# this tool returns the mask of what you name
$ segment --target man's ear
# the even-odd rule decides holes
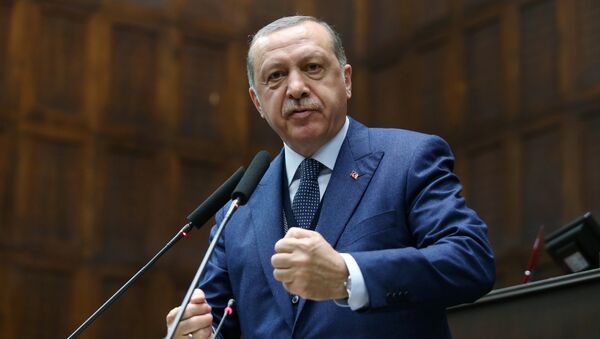
[[[259,99],[257,94],[253,87],[250,87],[249,90],[249,94],[251,99],[255,106],[261,117],[262,118],[264,119],[264,116],[262,110],[262,106]]]
[[[352,82],[351,77],[352,73],[352,69],[351,65],[347,64],[344,67],[344,79],[346,90],[347,99],[350,99],[352,94]]]

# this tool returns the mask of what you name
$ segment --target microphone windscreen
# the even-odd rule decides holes
[[[243,176],[245,171],[244,167],[241,167],[216,190],[200,205],[190,214],[188,215],[187,219],[195,226],[199,228],[204,224],[224,205],[229,201],[231,195]]]
[[[270,162],[270,157],[269,153],[263,150],[263,151],[258,152],[248,167],[248,169],[233,192],[232,195],[232,199],[238,199],[239,205],[244,205],[247,201],[256,187],[269,166]]]

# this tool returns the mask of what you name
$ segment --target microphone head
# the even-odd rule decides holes
[[[235,300],[233,299],[229,299],[227,306],[227,307],[231,307],[235,304]]]
[[[232,193],[232,199],[238,199],[238,203],[240,206],[245,204],[248,200],[264,174],[269,166],[270,162],[270,157],[269,153],[263,150],[263,151],[258,152],[248,167],[248,169]]]
[[[199,228],[205,223],[224,205],[229,201],[230,196],[236,186],[239,183],[245,172],[244,167],[240,167],[237,171],[218,188],[199,206],[186,218],[191,222],[191,224]]]

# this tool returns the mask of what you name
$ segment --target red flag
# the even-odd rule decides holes
[[[523,283],[527,283],[533,272],[533,270],[537,263],[544,243],[544,227],[542,224],[539,229],[535,240],[533,246],[526,271],[524,273]]]

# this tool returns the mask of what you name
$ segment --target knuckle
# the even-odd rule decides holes
[[[171,309],[166,316],[166,322],[169,323],[172,321],[179,308],[180,307],[176,307],[172,309]]]
[[[295,256],[292,261],[293,265],[301,267],[305,267],[309,265],[311,261],[311,257],[305,254],[303,254],[301,255]]]

